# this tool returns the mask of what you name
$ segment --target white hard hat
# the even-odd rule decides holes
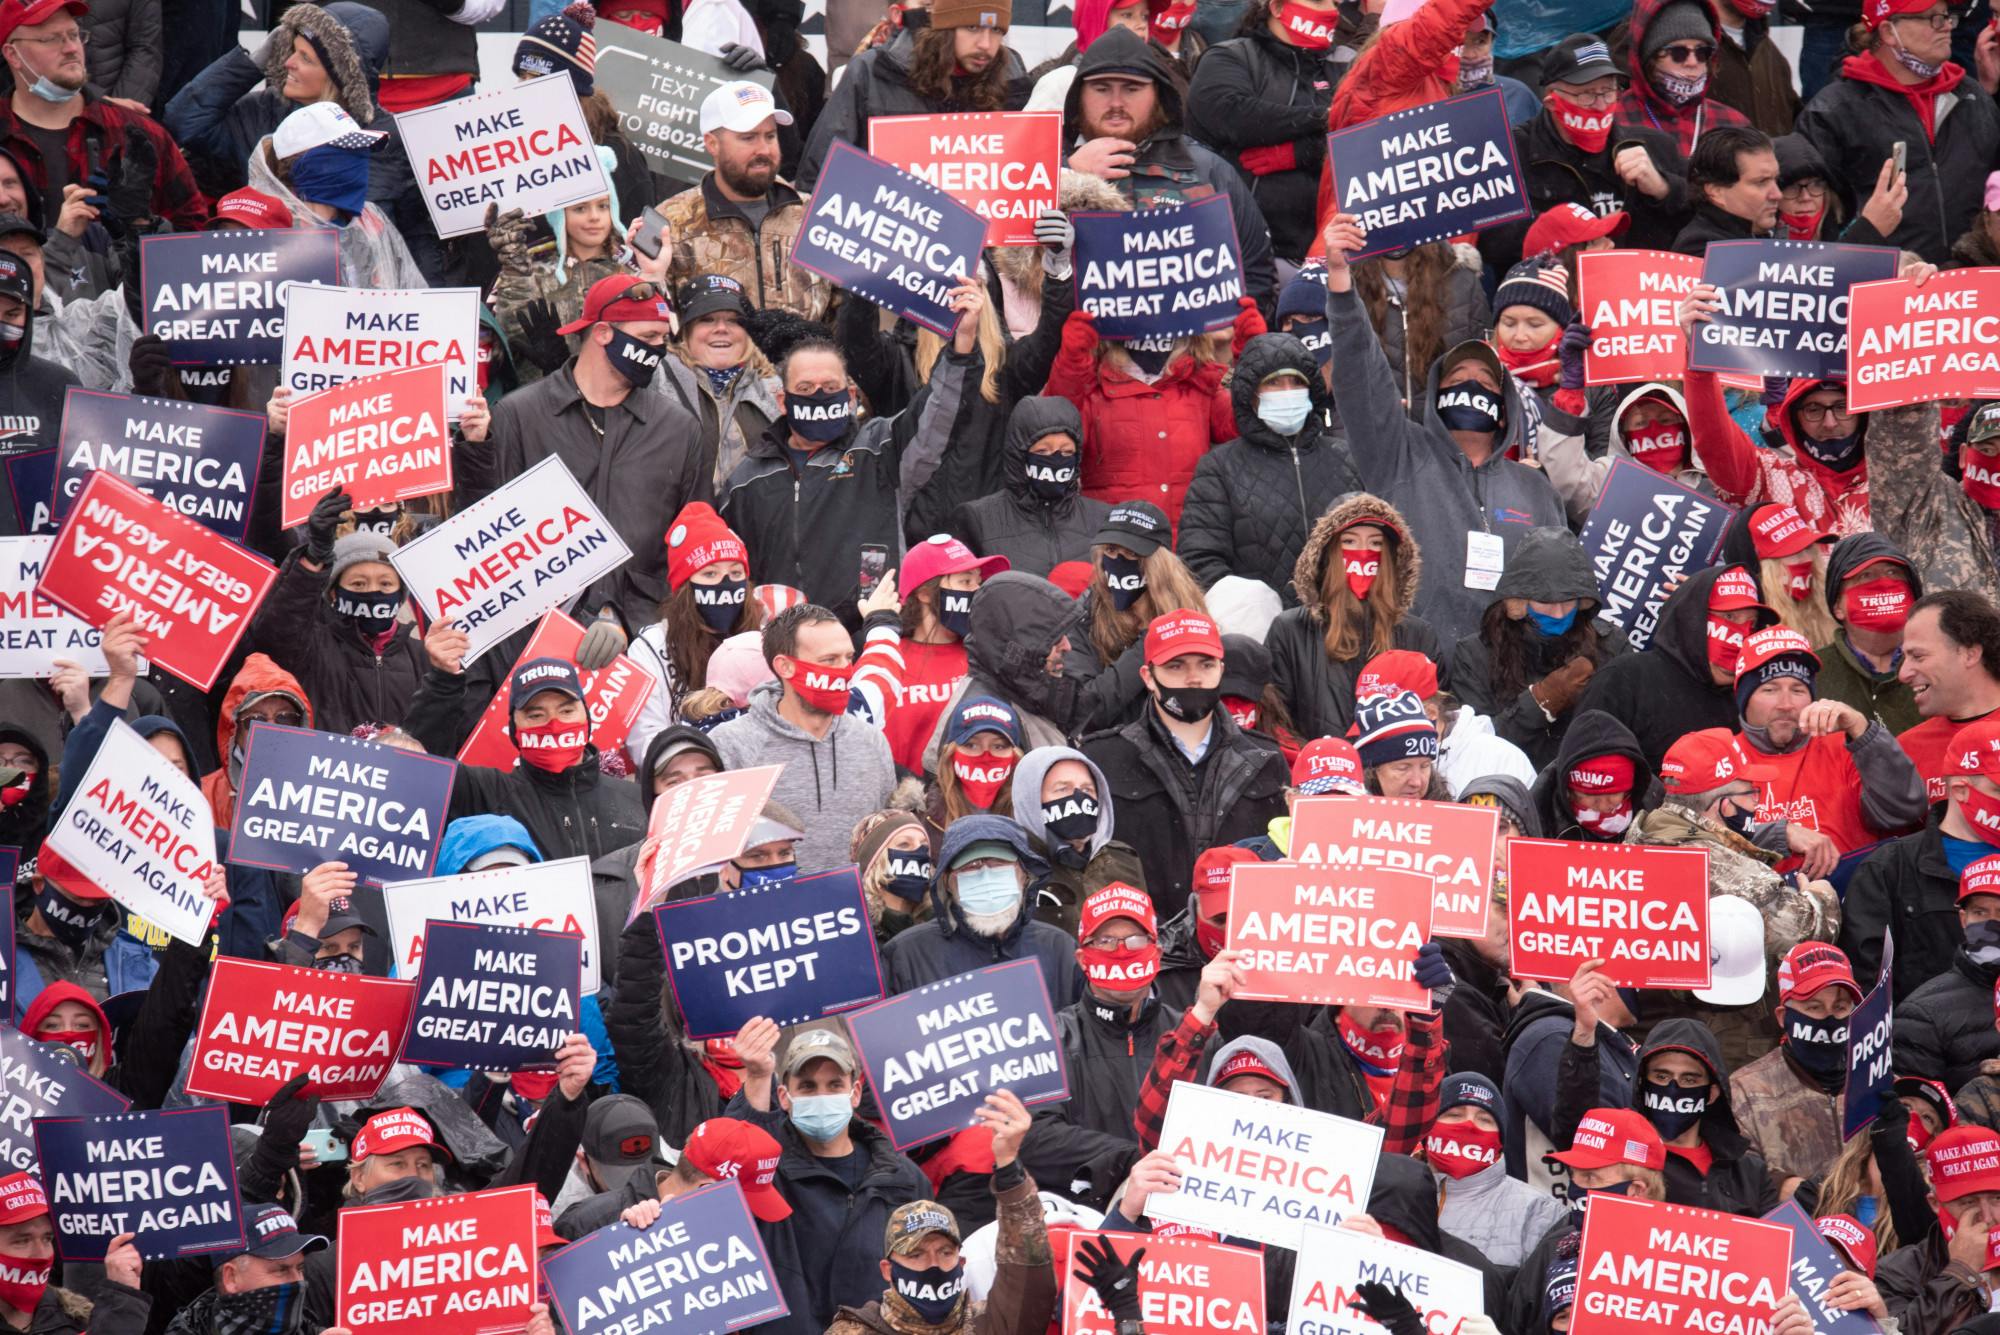
[[[1737,1006],[1756,1002],[1766,989],[1766,956],[1763,918],[1754,905],[1735,895],[1720,894],[1710,898],[1709,933],[1712,979],[1710,987],[1693,991],[1694,998],[1708,1005]]]

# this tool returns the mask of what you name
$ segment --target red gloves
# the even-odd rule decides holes
[[[1239,313],[1232,323],[1232,356],[1240,357],[1248,341],[1269,331],[1253,297],[1246,296],[1239,298]]]
[[[1295,169],[1297,165],[1295,146],[1291,141],[1278,144],[1257,146],[1244,149],[1240,155],[1242,166],[1254,175],[1261,176]]]
[[[1083,309],[1074,309],[1065,320],[1061,334],[1061,353],[1067,357],[1088,359],[1093,356],[1099,340],[1091,316]]]

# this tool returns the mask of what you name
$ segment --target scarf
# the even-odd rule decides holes
[[[1898,81],[1878,53],[1846,57],[1841,68],[1844,77],[1887,88],[1908,98],[1929,143],[1935,141],[1935,105],[1937,96],[1955,88],[1963,78],[1965,71],[1955,63],[1947,61],[1930,77],[1914,84],[1905,85]]]

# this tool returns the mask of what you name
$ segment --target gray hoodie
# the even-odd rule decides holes
[[[1087,862],[1111,842],[1114,825],[1113,801],[1107,780],[1096,764],[1081,752],[1066,746],[1039,746],[1025,753],[1017,763],[1011,782],[1012,813],[1036,844],[1045,849],[1049,848],[1050,839],[1041,807],[1042,786],[1049,770],[1060,761],[1073,760],[1087,766],[1094,781],[1099,809],[1097,828],[1090,837],[1083,862]]]
[[[781,687],[775,680],[752,689],[748,712],[716,727],[711,736],[729,771],[776,764],[784,765],[771,797],[802,817],[807,835],[798,843],[797,862],[801,875],[824,871],[851,863],[849,851],[853,827],[865,816],[888,805],[895,782],[894,761],[881,731],[855,715],[841,714],[818,741],[777,713]]]
[[[1249,1050],[1266,1066],[1281,1077],[1288,1091],[1287,1102],[1295,1106],[1304,1106],[1304,1100],[1299,1084],[1281,1047],[1263,1038],[1247,1035],[1230,1041],[1214,1052],[1209,1064],[1206,1082],[1214,1085],[1216,1073],[1226,1069],[1228,1062],[1238,1051]]]

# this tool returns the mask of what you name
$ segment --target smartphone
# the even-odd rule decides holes
[[[1900,177],[1906,176],[1907,145],[1905,141],[1895,141],[1892,147],[1892,155],[1895,167],[1895,176]]]
[[[888,548],[881,544],[862,544],[861,549],[859,580],[860,597],[864,600],[871,596],[877,584],[886,572],[888,563]]]
[[[311,1147],[319,1164],[344,1161],[349,1158],[347,1144],[336,1139],[332,1128],[314,1127],[308,1129],[301,1139],[301,1147]]]
[[[633,247],[650,259],[658,259],[661,250],[666,221],[656,208],[648,207],[643,211],[639,227],[632,240]]]

